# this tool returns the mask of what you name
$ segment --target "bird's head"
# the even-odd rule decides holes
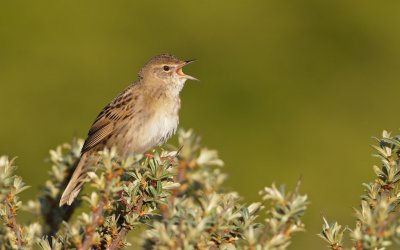
[[[142,69],[139,74],[139,77],[146,81],[157,82],[158,84],[177,85],[176,87],[183,86],[186,80],[199,80],[194,77],[185,74],[182,70],[183,67],[195,61],[196,60],[180,60],[174,56],[169,54],[162,54],[152,58]]]

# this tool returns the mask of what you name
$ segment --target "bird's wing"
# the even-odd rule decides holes
[[[132,92],[132,85],[126,89],[101,111],[92,125],[88,133],[88,136],[83,146],[81,153],[83,154],[99,144],[115,131],[116,124],[119,120],[128,118],[131,114],[133,93]]]

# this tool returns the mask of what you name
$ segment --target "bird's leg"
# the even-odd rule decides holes
[[[168,159],[168,160],[171,164],[175,163],[175,158],[181,159],[179,157],[179,153],[180,153],[183,147],[183,144],[177,151],[175,155],[173,156],[170,155],[165,157],[161,157],[162,160],[167,159]]]

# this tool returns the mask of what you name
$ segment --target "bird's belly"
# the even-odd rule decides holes
[[[137,120],[132,121],[133,125],[128,127],[130,127],[126,134],[127,146],[122,150],[124,155],[127,155],[135,153],[143,153],[151,149],[156,146],[161,144],[165,142],[169,137],[175,133],[179,121],[177,116],[165,114],[160,114],[149,119],[142,119],[142,123],[138,123]]]

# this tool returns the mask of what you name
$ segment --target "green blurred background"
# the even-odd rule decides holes
[[[18,157],[19,173],[32,188],[25,194],[24,198],[33,195],[45,180],[50,165],[44,161],[49,149],[76,136],[84,137],[92,121],[104,105],[135,79],[139,68],[151,57],[162,52],[172,53],[181,58],[198,58],[198,62],[187,68],[187,72],[201,79],[200,83],[188,82],[182,94],[181,126],[195,129],[203,138],[203,142],[210,147],[218,149],[226,164],[225,170],[229,175],[227,186],[238,191],[249,202],[258,200],[258,191],[273,182],[286,183],[292,188],[300,175],[303,179],[302,191],[308,193],[312,202],[305,217],[308,232],[296,235],[291,249],[321,249],[325,244],[315,236],[320,231],[321,213],[331,220],[336,219],[341,223],[354,227],[353,207],[357,207],[363,189],[361,183],[373,178],[372,167],[378,161],[370,157],[371,136],[379,136],[384,128],[398,134],[400,117],[397,113],[398,105],[400,70],[400,1],[321,1],[317,0],[297,1],[126,1],[2,1],[0,5],[0,105],[1,109],[0,136],[0,153]]]

